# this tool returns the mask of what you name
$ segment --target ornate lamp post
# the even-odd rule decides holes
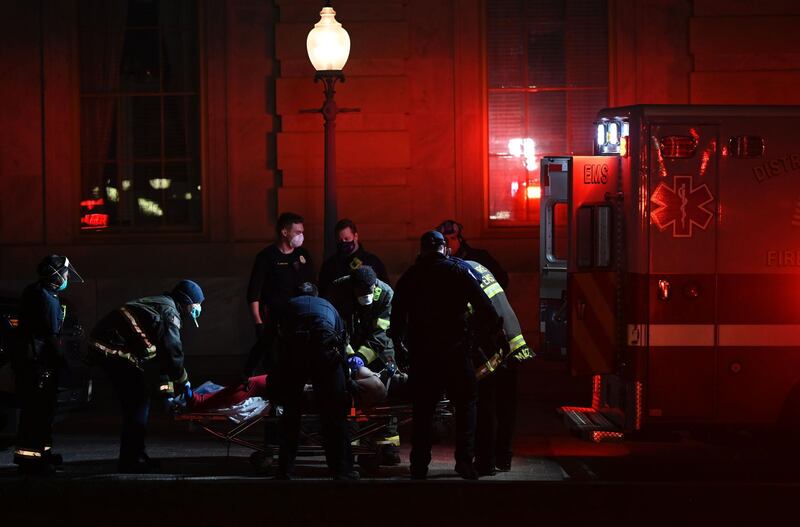
[[[322,80],[324,84],[325,104],[319,109],[301,111],[305,113],[321,113],[324,119],[324,257],[332,255],[335,249],[335,241],[332,236],[334,226],[338,218],[337,211],[335,140],[335,121],[338,113],[356,111],[358,109],[338,108],[334,99],[336,82],[340,80],[344,82],[345,78],[342,70],[348,58],[350,50],[350,39],[348,33],[335,18],[335,12],[328,1],[320,13],[320,20],[309,33],[307,39],[307,50],[310,60],[316,71],[315,82]]]

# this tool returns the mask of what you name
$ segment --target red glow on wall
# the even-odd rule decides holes
[[[94,209],[95,207],[99,207],[104,205],[104,201],[103,197],[98,199],[91,200],[84,200],[80,202],[80,206],[86,208],[90,211]]]
[[[634,429],[639,430],[641,429],[643,410],[643,386],[641,382],[637,381],[635,384],[635,402]]]
[[[81,229],[85,230],[94,229],[100,229],[108,227],[108,223],[109,219],[107,214],[98,214],[86,214],[82,216],[81,221]]]

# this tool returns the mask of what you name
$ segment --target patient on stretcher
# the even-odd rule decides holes
[[[270,387],[267,374],[248,378],[248,382],[224,387],[208,382],[197,388],[188,398],[183,394],[167,401],[168,409],[174,413],[213,413],[226,415],[236,422],[240,422],[256,415],[270,412],[271,407],[268,395]],[[355,374],[355,378],[351,380],[350,392],[353,397],[354,406],[360,409],[367,409],[386,400],[387,388],[379,375],[362,366]]]

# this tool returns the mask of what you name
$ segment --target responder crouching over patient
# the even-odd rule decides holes
[[[276,402],[285,408],[280,423],[280,439],[278,479],[292,479],[298,446],[304,388],[307,380],[312,382],[316,402],[320,413],[326,461],[332,477],[336,479],[359,479],[358,472],[353,470],[346,415],[350,407],[350,399],[346,386],[346,372],[344,351],[346,344],[346,334],[343,322],[336,310],[328,301],[318,297],[316,287],[309,283],[301,285],[296,296],[289,301],[278,320],[278,355],[273,377]]]
[[[166,398],[179,393],[191,394],[191,387],[185,367],[181,338],[182,321],[191,320],[196,326],[204,296],[199,285],[191,280],[181,280],[169,293],[132,300],[101,319],[92,331],[88,344],[90,356],[107,374],[119,397],[123,418],[118,469],[122,473],[140,473],[157,472],[160,467],[156,460],[150,459],[145,450],[145,437],[150,405],[150,391],[145,378],[145,364],[153,360],[157,361],[162,381],[158,391]]]
[[[21,472],[43,474],[53,473],[55,465],[61,465],[61,456],[52,452],[52,424],[57,397],[59,369],[65,364],[61,340],[61,332],[66,310],[61,304],[58,293],[66,289],[70,281],[84,282],[66,256],[51,255],[44,258],[37,267],[39,279],[25,288],[20,305],[17,339],[14,345],[14,366],[17,396],[21,405],[21,412],[14,460]]]
[[[353,378],[362,366],[379,374],[382,381],[391,388],[393,383],[395,387],[403,383],[406,376],[397,370],[393,341],[386,335],[390,322],[393,291],[389,285],[377,278],[375,270],[370,266],[365,265],[353,270],[349,274],[334,281],[329,288],[327,297],[339,313],[344,323],[350,344],[346,347],[347,361]],[[397,418],[392,416],[386,425],[385,436],[378,441],[381,446],[379,464],[388,466],[397,465],[401,462],[399,452],[400,441]]]

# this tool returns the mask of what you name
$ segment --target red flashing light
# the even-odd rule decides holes
[[[104,199],[102,198],[92,200],[85,200],[80,202],[80,206],[86,208],[90,211],[97,207],[104,205]]]
[[[623,439],[625,435],[621,432],[601,431],[592,431],[592,442],[598,443],[608,441],[618,441]]]
[[[107,214],[85,214],[81,219],[81,229],[85,230],[90,229],[99,229],[108,227],[108,223],[109,219]]]
[[[600,409],[601,403],[601,397],[602,379],[600,375],[594,375],[593,378],[592,404],[592,409],[596,410]]]
[[[690,158],[694,156],[697,146],[697,140],[691,136],[666,136],[661,138],[660,143],[660,151],[664,158],[670,159],[679,158]]]

